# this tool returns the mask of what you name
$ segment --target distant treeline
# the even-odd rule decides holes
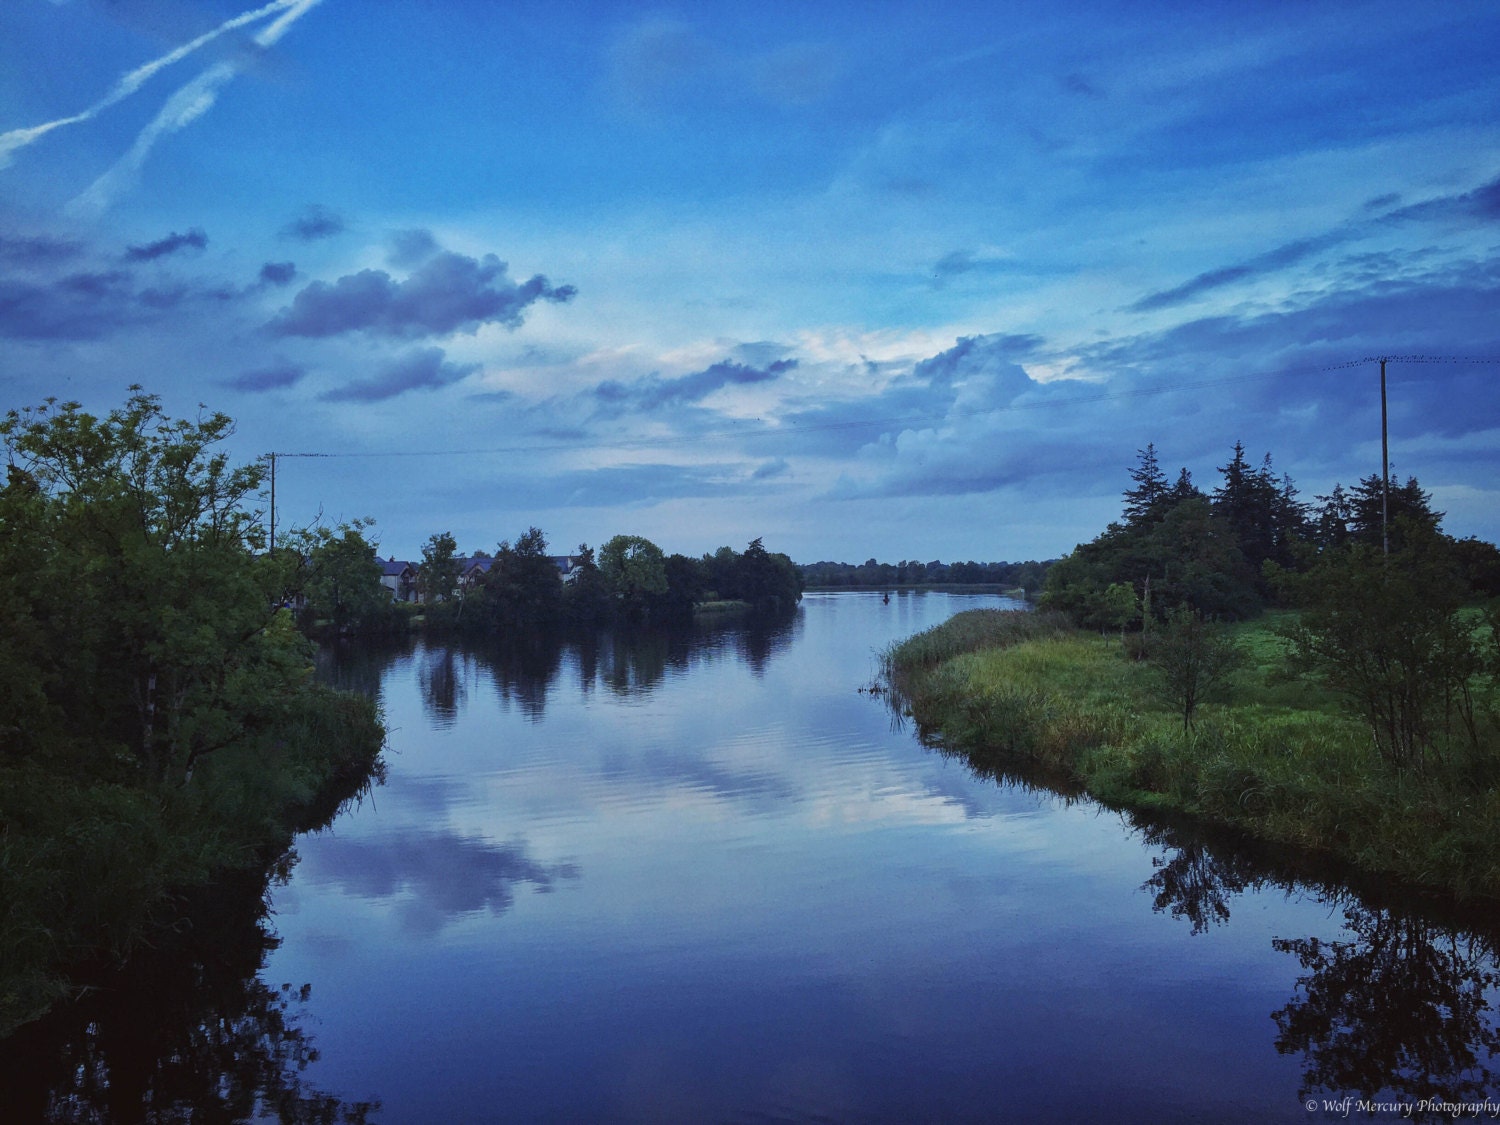
[[[369,525],[358,520],[332,531],[323,529],[296,545],[302,559],[301,622],[312,632],[324,627],[345,634],[406,630],[419,615],[425,627],[481,636],[497,636],[559,625],[658,624],[690,618],[695,609],[709,603],[739,602],[746,611],[768,614],[791,611],[800,599],[803,584],[795,566],[786,555],[768,551],[757,537],[741,553],[727,546],[697,558],[663,552],[655,543],[641,536],[615,535],[596,550],[582,543],[571,556],[551,556],[543,530],[532,526],[513,542],[501,541],[492,555],[482,551],[462,557],[450,532],[434,534],[423,547],[421,559],[390,577],[363,530]]]
[[[1051,561],[1001,562],[954,562],[903,560],[895,564],[878,562],[872,558],[861,564],[823,561],[799,566],[804,584],[809,587],[882,587],[953,584],[960,585],[995,585],[1025,589],[1029,595],[1042,587]]]

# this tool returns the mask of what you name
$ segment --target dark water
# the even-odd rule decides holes
[[[1453,1119],[1424,1101],[1498,1101],[1496,932],[1487,918],[1459,917],[1366,887],[1362,896],[1334,876],[989,776],[920,743],[867,694],[879,648],[956,612],[1001,598],[934,595],[809,595],[794,621],[775,627],[460,650],[437,647],[328,655],[325,675],[379,694],[392,732],[387,784],[323,834],[301,839],[292,877],[272,892],[273,916],[229,969],[201,950],[193,985],[137,986],[121,1025],[176,1018],[179,1030],[146,1035],[158,1049],[243,1088],[268,1120],[335,1120],[371,1101],[370,1121],[1301,1121],[1343,1116],[1321,1105],[1346,1093]],[[74,1075],[101,1071],[103,1017],[67,1058]],[[141,1060],[130,1096],[171,1065]],[[160,1017],[148,997],[186,992]]]

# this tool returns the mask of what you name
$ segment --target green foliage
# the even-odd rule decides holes
[[[1030,595],[1041,589],[1050,562],[1029,561],[1020,563],[1000,562],[983,563],[972,561],[955,562],[902,560],[897,563],[881,563],[872,558],[861,564],[825,561],[797,566],[806,588],[882,587],[972,585],[997,586],[1023,590]],[[718,577],[710,576],[710,589],[718,589]],[[719,554],[731,551],[727,546],[711,557],[717,559]]]
[[[265,540],[254,502],[262,478],[259,464],[235,469],[215,446],[233,431],[224,414],[175,421],[162,413],[159,400],[133,387],[125,406],[99,419],[72,402],[7,413],[0,427],[13,466],[0,505],[0,833],[0,1024],[24,1016],[57,992],[57,966],[91,953],[118,954],[139,940],[176,886],[202,880],[218,865],[241,862],[287,832],[284,820],[337,762],[355,762],[366,773],[382,741],[370,703],[341,704],[341,723],[312,748],[295,741],[315,713],[335,707],[334,699],[311,685],[308,649],[280,604],[296,581],[297,552],[257,555]],[[263,787],[262,800],[243,798],[251,778]]]
[[[422,601],[429,604],[443,602],[452,598],[457,587],[459,578],[459,564],[456,541],[449,531],[432,534],[422,548],[422,561],[418,566],[418,592]]]
[[[1180,605],[1169,617],[1164,627],[1154,633],[1147,654],[1159,695],[1182,715],[1184,732],[1192,730],[1194,716],[1200,704],[1225,688],[1229,677],[1243,661],[1238,648],[1222,627],[1204,620],[1201,615]]]
[[[1285,629],[1294,669],[1314,675],[1366,722],[1380,756],[1396,769],[1423,771],[1437,758],[1452,759],[1462,751],[1475,756],[1497,757],[1493,725],[1477,702],[1494,691],[1494,633],[1480,634],[1461,609],[1470,592],[1457,555],[1435,526],[1403,516],[1395,523],[1393,537],[1402,547],[1388,555],[1358,539],[1324,553],[1308,573],[1283,578],[1301,610],[1300,619]]]
[[[376,546],[367,540],[364,531],[374,523],[370,520],[356,520],[351,523],[340,525],[336,532],[322,527],[304,537],[308,542],[290,544],[296,549],[304,550],[308,559],[303,591],[307,601],[307,616],[314,621],[326,621],[337,633],[365,633],[390,631],[403,627],[406,621],[394,608],[390,591],[381,585],[381,566],[376,560]]]
[[[1500,837],[1492,829],[1500,815],[1500,777],[1453,761],[1423,776],[1393,771],[1371,753],[1368,727],[1338,705],[1339,697],[1313,682],[1293,682],[1269,674],[1285,660],[1287,615],[1226,629],[1244,658],[1232,702],[1195,704],[1192,728],[1184,731],[1182,701],[1165,699],[1151,666],[1122,659],[1117,642],[1062,626],[992,621],[966,614],[893,647],[886,656],[886,677],[892,705],[915,719],[920,732],[982,773],[1042,782],[1069,794],[1083,787],[1105,803],[1181,812],[1289,845],[1333,853],[1368,870],[1466,895],[1500,898]]]
[[[563,609],[566,619],[575,623],[587,625],[601,624],[610,620],[612,613],[611,593],[607,582],[597,565],[593,549],[583,542],[576,550],[577,559],[572,576],[563,588]]]
[[[598,565],[619,614],[624,620],[637,621],[644,619],[653,600],[665,596],[669,590],[664,556],[660,548],[649,540],[638,536],[616,535],[604,544],[599,556]]]
[[[533,526],[517,538],[513,547],[507,540],[500,543],[489,568],[473,591],[467,594],[463,622],[466,630],[498,633],[549,626],[559,621],[563,613],[563,583],[558,569],[547,553],[547,543],[543,531]]]

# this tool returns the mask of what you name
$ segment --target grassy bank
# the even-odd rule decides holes
[[[275,730],[206,760],[187,785],[143,786],[79,775],[38,759],[0,767],[0,1038],[75,992],[94,967],[115,963],[158,934],[182,924],[185,896],[230,872],[262,868],[283,856],[295,833],[324,823],[377,772],[384,733],[373,703],[358,696],[312,685],[284,710]]]
[[[978,765],[1020,763],[1082,789],[1109,805],[1183,813],[1270,841],[1331,854],[1369,871],[1466,897],[1500,898],[1500,787],[1492,769],[1471,758],[1450,762],[1424,777],[1400,774],[1381,764],[1364,724],[1342,712],[1337,699],[1309,684],[1279,678],[1281,643],[1268,619],[1237,626],[1236,641],[1246,658],[1224,703],[1203,706],[1191,731],[1184,731],[1180,713],[1156,696],[1149,666],[1123,658],[1120,639],[1072,630],[1061,617],[1020,612],[970,611],[889,649],[884,663],[893,703],[913,716],[922,733],[968,755]]]

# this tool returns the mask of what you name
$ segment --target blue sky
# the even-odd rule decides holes
[[[542,526],[556,551],[630,532],[690,555],[759,537],[798,560],[1053,558],[1104,527],[1146,442],[1211,488],[1237,440],[1293,477],[1306,498],[1380,469],[1378,372],[1368,355],[1446,357],[1389,365],[1393,471],[1421,479],[1453,534],[1500,538],[1500,365],[1500,323],[1500,8],[1492,3],[1009,4],[878,3],[549,4],[406,0],[11,0],[0,7],[0,364],[7,408],[55,395],[107,411],[138,381],[180,415],[204,403],[238,419],[235,453],[328,452],[279,463],[278,522],[374,518],[384,552],[413,557],[429,534],[450,529],[468,551]]]

